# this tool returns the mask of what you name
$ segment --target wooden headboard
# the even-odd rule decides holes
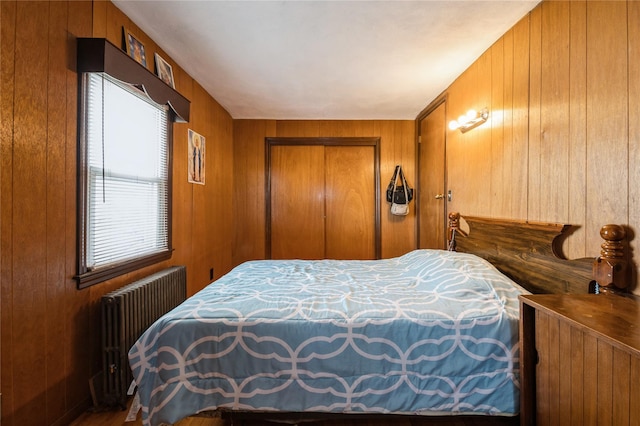
[[[469,226],[469,232],[464,232],[459,225],[460,213],[449,213],[449,235],[450,249],[477,255],[487,260],[503,273],[533,293],[590,293],[597,286],[602,293],[623,293],[627,291],[628,283],[627,262],[624,250],[625,231],[620,225],[605,225],[600,232],[604,240],[600,257],[568,260],[562,254],[561,247],[563,238],[570,232],[572,226],[564,224],[538,223],[464,216],[464,220]]]

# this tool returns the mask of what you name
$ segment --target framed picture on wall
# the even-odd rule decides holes
[[[144,44],[134,35],[128,30],[124,29],[125,38],[126,42],[126,49],[128,54],[135,60],[139,63],[146,67],[147,65],[145,49]]]
[[[187,153],[188,159],[188,182],[196,184],[205,184],[205,137],[190,129],[188,131],[188,149]]]
[[[155,53],[155,61],[156,75],[163,81],[171,87],[175,89],[174,77],[173,75],[172,66],[166,61],[157,53]]]

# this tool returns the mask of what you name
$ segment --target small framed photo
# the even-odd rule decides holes
[[[126,49],[128,54],[135,60],[139,63],[146,67],[147,65],[145,49],[144,45],[136,36],[132,34],[129,30],[126,29],[124,30],[126,42]]]
[[[187,153],[188,161],[188,182],[196,184],[205,184],[205,138],[201,135],[190,129],[188,129],[188,149]]]
[[[155,61],[156,75],[163,81],[171,87],[175,89],[174,77],[173,75],[172,66],[159,55],[155,52]]]

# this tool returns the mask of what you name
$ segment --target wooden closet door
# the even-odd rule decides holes
[[[270,158],[271,240],[271,259],[300,258],[298,259],[322,259],[325,255],[324,232],[325,169],[324,164],[324,146],[308,146],[279,145],[271,147]]]
[[[327,258],[338,259],[375,259],[376,255],[375,234],[375,159],[373,146],[326,146],[325,151],[326,203],[326,224],[325,239],[326,243],[325,254]]]

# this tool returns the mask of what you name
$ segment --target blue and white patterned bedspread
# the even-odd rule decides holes
[[[197,412],[217,409],[267,411],[356,413],[367,412],[433,415],[454,414],[516,415],[519,409],[518,328],[519,312],[518,295],[527,292],[481,258],[468,254],[436,250],[416,250],[398,258],[369,261],[248,261],[210,285],[158,320],[129,351],[130,364],[137,384],[144,425],[172,423]]]

